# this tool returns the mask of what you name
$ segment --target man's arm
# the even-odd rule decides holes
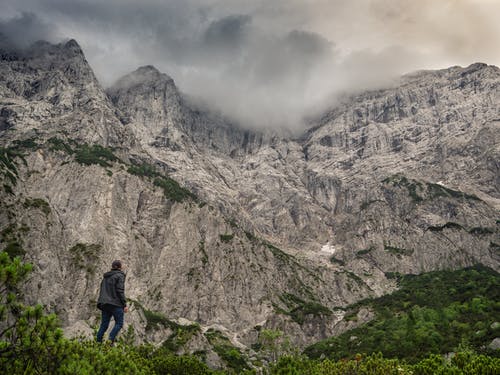
[[[117,280],[116,289],[117,294],[123,306],[126,307],[125,287],[125,276],[124,274],[120,274]]]

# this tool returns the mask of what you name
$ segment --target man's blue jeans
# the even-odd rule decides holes
[[[97,333],[97,342],[102,342],[104,334],[108,328],[110,323],[111,317],[114,317],[115,324],[112,330],[109,335],[109,338],[113,343],[118,333],[122,327],[124,322],[124,308],[116,306],[109,305],[105,305],[102,309],[102,318],[100,327]]]

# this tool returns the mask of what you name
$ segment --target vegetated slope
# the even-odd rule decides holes
[[[215,330],[209,329],[203,334],[214,346],[215,351],[226,361],[228,368],[223,371],[211,369],[197,357],[206,359],[207,351],[197,351],[195,356],[173,354],[174,346],[184,339],[198,332],[201,328],[196,325],[184,327],[164,319],[154,319],[155,324],[166,323],[172,326],[177,332],[176,338],[167,340],[161,347],[148,344],[137,346],[132,344],[133,334],[130,329],[112,346],[81,338],[69,339],[65,338],[57,323],[57,316],[53,314],[45,314],[41,305],[31,306],[20,303],[25,280],[31,269],[31,265],[22,263],[18,257],[13,259],[5,252],[0,252],[0,312],[2,316],[0,323],[0,372],[11,374],[85,374],[104,373],[151,374],[188,374],[192,375],[219,374],[254,374],[263,372],[271,374],[362,374],[379,375],[394,374],[423,375],[439,373],[467,374],[497,374],[500,368],[500,359],[491,356],[479,355],[466,347],[446,358],[434,354],[412,365],[397,359],[384,359],[380,353],[367,356],[358,355],[352,360],[333,361],[329,359],[318,361],[308,359],[303,356],[291,355],[275,356],[275,362],[268,364],[254,357],[252,364],[246,362],[239,349],[231,346],[228,339]],[[264,343],[267,349],[274,351],[278,350],[277,342]]]
[[[419,275],[391,275],[398,278],[399,290],[379,298],[362,301],[348,308],[348,315],[343,319],[356,320],[360,308],[372,308],[375,313],[374,319],[368,323],[340,335],[320,342],[308,347],[305,352],[309,357],[316,358],[325,355],[334,359],[352,358],[358,353],[367,354],[381,352],[386,357],[403,359],[414,362],[434,353],[444,354],[456,351],[461,344],[479,351],[495,353],[489,346],[500,333],[500,274],[481,265],[454,271],[436,271]]]

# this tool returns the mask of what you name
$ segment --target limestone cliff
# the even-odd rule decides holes
[[[36,268],[26,298],[42,303],[59,314],[67,331],[88,330],[97,320],[95,302],[100,277],[115,257],[127,263],[127,293],[133,308],[128,320],[139,338],[160,342],[173,339],[176,324],[200,324],[191,337],[176,348],[182,351],[210,347],[208,328],[220,329],[236,346],[247,347],[256,342],[260,327],[283,329],[300,346],[347,329],[352,322],[342,322],[342,307],[366,297],[384,294],[395,287],[389,273],[417,273],[434,269],[453,268],[480,263],[499,269],[499,99],[500,69],[480,64],[404,76],[397,87],[347,97],[298,137],[243,129],[195,107],[178,91],[172,78],[147,65],[122,78],[105,93],[96,79],[76,41],[56,45],[40,42],[26,51],[0,49],[0,167],[2,182],[0,210],[1,249],[25,256]],[[369,319],[369,311],[359,319]]]

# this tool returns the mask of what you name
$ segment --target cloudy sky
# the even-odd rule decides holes
[[[3,0],[0,18],[0,32],[23,46],[41,38],[55,43],[72,37],[79,42],[103,86],[109,86],[118,78],[142,65],[151,64],[172,77],[183,92],[200,102],[246,125],[296,127],[301,125],[304,117],[330,106],[341,93],[391,85],[399,75],[419,69],[433,69],[459,65],[465,66],[478,61],[500,66],[500,1],[492,0],[213,0]]]

